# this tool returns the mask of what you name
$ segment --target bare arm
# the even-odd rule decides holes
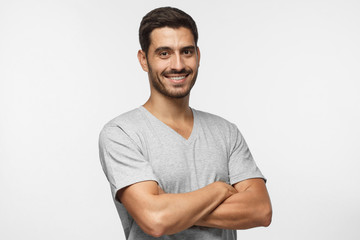
[[[264,181],[261,179],[249,179],[235,184],[234,186],[238,192],[227,199],[208,215],[197,221],[195,225],[228,229],[244,229],[261,226],[267,226],[271,223],[272,209],[268,193]]]
[[[137,183],[125,188],[117,193],[117,197],[122,203],[137,223],[145,233],[157,237],[164,235],[173,234],[186,229],[192,226],[202,218],[211,212],[226,199],[237,192],[232,186],[222,182],[215,182],[193,192],[177,194],[163,194],[155,181],[145,181]]]

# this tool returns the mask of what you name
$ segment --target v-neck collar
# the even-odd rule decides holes
[[[193,114],[193,127],[190,135],[188,139],[185,138],[169,126],[160,120],[156,117],[143,106],[140,106],[139,108],[149,119],[150,120],[156,123],[162,128],[177,138],[181,141],[186,144],[190,144],[196,137],[197,128],[198,122],[196,110],[190,107],[191,110]]]

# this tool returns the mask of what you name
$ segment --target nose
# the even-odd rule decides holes
[[[173,54],[173,56],[172,56],[170,65],[171,69],[179,71],[183,70],[185,67],[184,61],[181,55],[182,54]]]

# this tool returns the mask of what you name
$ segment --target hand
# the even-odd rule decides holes
[[[164,190],[158,185],[158,194],[160,195],[161,194],[165,194]]]
[[[238,192],[235,188],[230,185],[220,181],[216,181],[218,182],[211,183],[214,185],[222,188],[225,190],[226,190],[226,198],[227,198],[236,193],[238,193]],[[165,194],[164,190],[158,185],[158,192],[159,196],[161,194]]]
[[[226,193],[226,198],[227,198],[233,195],[234,194],[238,193],[238,191],[232,186],[224,182],[218,181],[211,184],[213,184],[214,185],[222,188],[226,191],[225,195]]]
[[[211,184],[209,184],[214,186],[212,187],[218,187],[222,189],[225,193],[225,200],[229,198],[231,196],[239,192],[232,186],[224,182],[218,181]],[[207,216],[206,216],[203,218],[198,220],[195,224],[195,225],[202,226],[208,226],[206,225],[207,221]]]

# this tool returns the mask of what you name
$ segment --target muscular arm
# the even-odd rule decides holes
[[[234,185],[235,189],[239,192],[228,198],[222,203],[212,212],[195,223],[195,225],[228,229],[244,229],[261,226],[267,226],[271,223],[272,211],[271,204],[264,181],[261,179],[250,179],[238,183]]]
[[[208,185],[198,190],[192,192],[177,194],[168,194],[161,192],[156,182],[152,181],[146,181],[134,184],[122,190],[118,191],[117,197],[122,203],[143,231],[153,236],[158,237],[162,235],[166,235],[173,234],[186,229],[192,226],[203,217],[208,215],[220,204],[226,199],[237,192],[233,187],[222,182],[216,182]]]

